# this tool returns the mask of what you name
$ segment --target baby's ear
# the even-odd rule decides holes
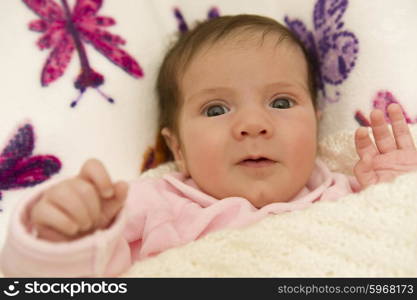
[[[175,160],[175,162],[180,172],[184,173],[187,177],[189,173],[187,169],[185,160],[179,139],[175,133],[173,133],[171,129],[165,127],[161,131],[161,135],[164,137],[165,141],[173,155]]]
[[[165,142],[168,146],[172,153],[174,154],[173,148],[176,141],[173,139],[177,139],[176,138],[172,132],[171,131],[171,130],[165,127],[161,130],[161,135],[162,135],[165,141]]]

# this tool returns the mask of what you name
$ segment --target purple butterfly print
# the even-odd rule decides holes
[[[373,101],[372,105],[373,109],[378,109],[383,111],[385,115],[385,119],[389,124],[391,121],[389,118],[387,109],[390,104],[395,103],[400,105],[402,109],[403,113],[405,119],[408,124],[413,124],[417,123],[417,117],[413,120],[410,118],[400,103],[391,92],[383,90],[377,93]],[[355,114],[355,120],[360,124],[358,125],[368,127],[372,124],[370,122],[361,111],[357,110]]]
[[[295,19],[291,20],[287,15],[285,18],[285,22],[289,28],[303,43],[308,51],[316,71],[316,82],[319,90],[323,96],[323,100],[331,103],[339,100],[340,93],[336,92],[336,98],[328,97],[324,88],[326,84],[335,85],[341,84],[348,76],[354,67],[357,57],[359,49],[359,42],[355,35],[349,31],[343,30],[344,22],[341,20],[348,6],[348,0],[318,0],[315,5],[313,15],[314,31],[309,31],[302,21]]]
[[[59,171],[62,165],[59,159],[51,155],[41,155],[31,156],[34,149],[34,131],[31,124],[25,124],[19,128],[14,136],[9,142],[0,155],[0,190],[5,190],[29,187],[36,185],[43,182]],[[0,200],[1,198],[1,191],[0,193]]]
[[[178,24],[178,28],[179,32],[184,33],[188,31],[189,29],[189,27],[186,22],[184,17],[179,8],[174,8],[174,15],[177,20]],[[208,19],[213,19],[219,17],[219,12],[218,8],[214,7],[213,7],[208,11],[207,16]]]
[[[29,24],[29,29],[43,34],[37,43],[41,50],[53,48],[42,70],[41,81],[42,86],[48,85],[63,75],[72,57],[74,50],[78,51],[81,67],[81,71],[74,84],[81,94],[70,105],[74,108],[88,87],[95,88],[108,102],[113,103],[113,99],[104,94],[98,87],[104,83],[104,77],[90,66],[83,42],[90,44],[112,62],[136,78],[143,77],[143,72],[137,61],[125,51],[118,47],[126,43],[122,37],[110,33],[102,28],[111,26],[115,24],[115,20],[111,17],[97,16],[96,14],[103,4],[103,0],[77,0],[72,11],[69,7],[67,0],[61,0],[62,7],[53,0],[22,0],[26,5],[38,15],[40,19],[33,21]]]

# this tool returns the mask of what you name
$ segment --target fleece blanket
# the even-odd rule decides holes
[[[257,223],[242,229],[224,230],[212,233],[200,239],[182,247],[171,249],[155,257],[137,262],[122,276],[127,277],[417,277],[417,192],[415,188],[417,181],[417,172],[400,176],[394,182],[375,185],[357,194],[351,194],[333,202],[317,202],[307,209],[268,217]],[[357,158],[354,151],[353,132],[346,131],[332,135],[321,141],[320,148],[321,158],[336,170],[352,173],[352,166]],[[159,176],[173,168],[173,165],[166,165],[147,173],[142,176]],[[417,127],[413,127],[414,138],[417,136]]]
[[[121,277],[417,277],[417,193],[415,188],[417,181],[417,172],[400,176],[394,182],[377,184],[357,194],[351,194],[333,202],[317,202],[306,209],[267,217],[259,222],[240,229],[227,229],[215,232],[184,246],[168,250],[154,257],[135,262]],[[345,130],[320,141],[320,158],[335,170],[351,174],[353,164],[357,159],[354,149],[353,132]],[[142,177],[158,177],[176,168],[173,163],[167,163],[144,173]],[[415,142],[417,135],[417,126],[411,127]]]

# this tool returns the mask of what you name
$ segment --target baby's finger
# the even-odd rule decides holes
[[[125,201],[125,200],[127,196],[129,186],[128,185],[125,181],[119,181],[114,185],[116,194],[115,192],[116,199],[118,199],[118,201]]]
[[[399,149],[410,150],[416,150],[410,131],[405,119],[400,105],[396,104],[392,104],[388,106],[388,113],[391,120],[391,123],[396,143]]]
[[[79,229],[78,224],[73,221],[69,216],[52,204],[46,201],[41,200],[35,205],[31,211],[30,216],[31,223],[37,227],[39,225],[48,227],[68,236],[73,236],[78,233]]]
[[[372,159],[369,155],[365,153],[362,159],[355,165],[354,169],[354,173],[361,186],[364,188],[376,183],[378,179],[372,165]]]
[[[93,228],[97,226],[100,218],[101,208],[100,198],[96,189],[92,184],[84,180],[79,178],[75,178],[71,183],[73,188],[76,192],[80,198],[82,203],[86,209],[90,218],[92,221]]]
[[[110,224],[114,218],[123,206],[126,198],[128,189],[128,183],[121,181],[114,184],[115,193],[115,197],[112,199],[107,199],[103,200],[102,205],[102,211],[100,224],[100,228],[105,228],[110,225]]]
[[[63,212],[75,222],[77,223],[80,231],[86,231],[90,229],[93,225],[93,221],[89,214],[87,206],[83,204],[82,200],[74,187],[76,183],[73,178],[60,184],[59,184],[51,188],[45,195],[46,200],[56,206],[59,210]]]
[[[371,125],[376,145],[380,153],[385,154],[383,153],[388,153],[398,148],[385,120],[384,113],[379,110],[374,110],[371,114]]]
[[[355,135],[355,142],[356,150],[360,158],[363,159],[364,155],[367,154],[373,157],[378,154],[378,151],[375,145],[371,139],[368,132],[368,129],[364,127],[361,127],[356,130]]]
[[[106,198],[111,198],[114,196],[114,192],[112,183],[111,179],[104,166],[99,160],[95,159],[90,159],[84,163],[79,175],[80,178],[90,182],[96,187],[101,197]]]
[[[54,242],[63,242],[68,241],[71,239],[69,237],[54,230],[50,228],[45,226],[40,225],[38,226],[37,227],[37,235],[39,238]]]

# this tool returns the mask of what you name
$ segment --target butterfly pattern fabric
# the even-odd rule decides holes
[[[178,28],[178,29],[180,33],[184,33],[189,31],[189,27],[180,9],[178,8],[174,8],[174,15],[177,20]],[[219,9],[215,7],[211,7],[213,8],[210,8],[207,14],[207,19],[213,19],[219,17],[220,13],[219,14]]]
[[[47,180],[61,169],[61,162],[57,157],[50,155],[32,155],[35,145],[35,139],[33,126],[30,124],[25,124],[18,129],[17,132],[2,151],[0,155],[0,200],[2,197],[1,191],[22,188],[31,187]]]
[[[386,123],[390,123],[391,121],[388,116],[388,112],[387,109],[390,104],[395,103],[400,105],[405,119],[408,124],[413,124],[417,123],[417,118],[411,119],[404,108],[401,104],[399,100],[394,96],[392,92],[386,90],[382,90],[377,93],[375,97],[372,101],[372,109],[378,109],[384,112]],[[360,126],[368,127],[372,124],[370,122],[360,110],[356,110],[354,117]]]
[[[292,19],[287,16],[285,18],[285,23],[294,34],[301,40],[309,54],[316,71],[316,83],[323,100],[328,103],[333,103],[340,100],[340,92],[336,91],[336,95],[329,96],[325,89],[326,85],[331,85],[335,86],[339,85],[345,81],[355,66],[359,50],[359,42],[355,34],[344,29],[343,17],[348,5],[348,0],[318,0],[315,4],[313,15],[313,20],[314,28],[311,32],[302,21],[297,19]]]
[[[52,49],[41,73],[41,86],[47,86],[63,75],[76,50],[78,54],[81,66],[81,71],[74,83],[75,88],[80,91],[79,96],[71,103],[71,107],[75,107],[87,88],[94,88],[108,101],[113,103],[114,99],[104,94],[99,88],[104,82],[104,76],[94,70],[90,65],[84,43],[90,44],[108,59],[133,77],[138,78],[143,76],[143,71],[135,59],[120,47],[127,42],[118,35],[113,34],[104,29],[115,24],[115,20],[111,17],[97,16],[98,10],[102,7],[104,0],[77,0],[72,10],[70,8],[66,0],[61,0],[61,6],[53,0],[22,0],[27,6],[41,18],[29,23],[29,29],[43,34],[36,43],[40,49]]]

